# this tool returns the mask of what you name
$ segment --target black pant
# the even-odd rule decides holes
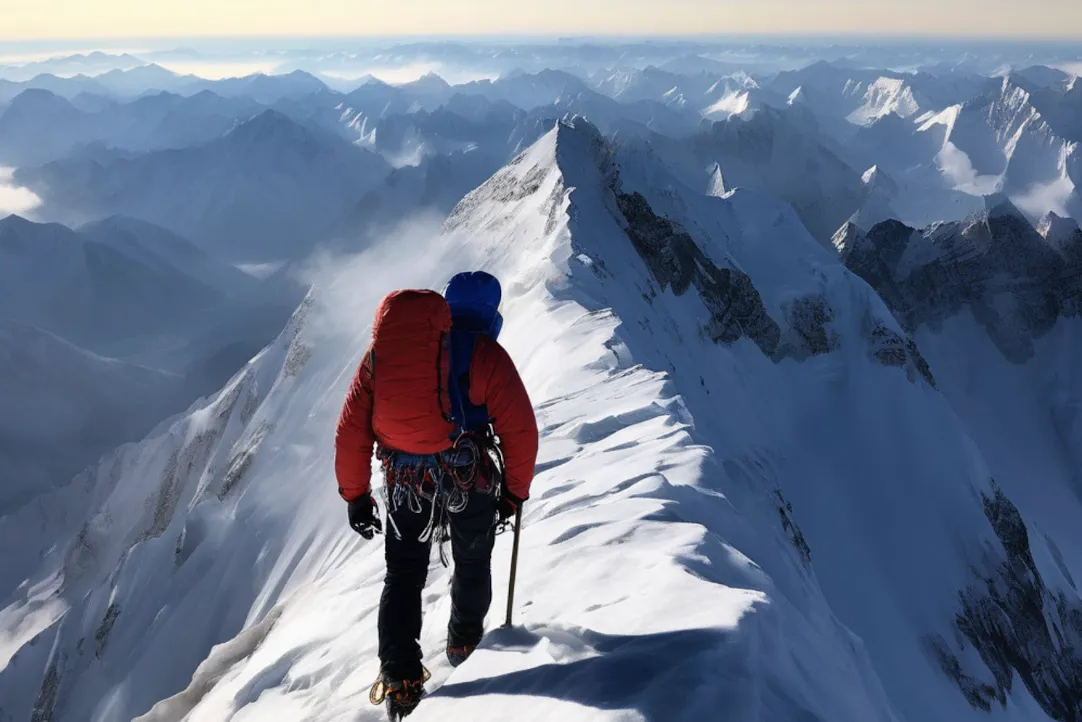
[[[419,643],[422,623],[422,593],[425,585],[431,552],[431,542],[418,541],[431,517],[431,503],[422,499],[419,512],[405,504],[392,511],[385,535],[387,572],[379,612],[379,655],[383,669],[392,679],[421,679],[421,654]],[[491,559],[495,534],[495,499],[490,495],[470,491],[468,505],[460,513],[448,513],[454,569],[451,588],[452,610],[448,630],[448,646],[476,645],[483,637],[483,624],[492,600]]]

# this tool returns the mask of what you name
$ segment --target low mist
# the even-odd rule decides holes
[[[13,181],[14,169],[0,166],[0,218],[11,214],[26,215],[41,205],[42,201],[37,195],[28,189],[15,185]]]

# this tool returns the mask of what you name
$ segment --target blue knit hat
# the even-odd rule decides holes
[[[451,278],[444,291],[444,295],[450,307],[455,327],[484,333],[494,338],[498,337],[503,321],[499,308],[502,298],[502,290],[499,281],[492,275],[483,271],[458,273]]]

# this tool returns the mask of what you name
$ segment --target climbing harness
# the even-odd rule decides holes
[[[389,526],[398,539],[403,538],[394,518],[395,512],[404,508],[417,515],[424,512],[424,501],[429,503],[429,520],[417,540],[423,543],[434,541],[438,543],[441,563],[448,566],[444,545],[450,538],[449,515],[461,513],[468,505],[471,493],[489,495],[498,499],[503,481],[503,457],[491,434],[484,435],[471,432],[461,432],[450,449],[436,454],[422,455],[410,454],[381,447],[377,448],[377,456],[383,469],[387,488]]]

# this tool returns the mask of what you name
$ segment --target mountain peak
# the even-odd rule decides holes
[[[872,165],[862,176],[863,183],[868,188],[869,192],[878,191],[890,196],[898,192],[899,187],[897,182],[877,165]]]
[[[435,72],[431,71],[413,81],[402,84],[402,87],[418,90],[435,91],[445,90],[451,88],[450,84]]]
[[[1053,212],[1049,212],[1041,220],[1037,228],[1040,234],[1050,246],[1061,252],[1076,248],[1082,251],[1082,231],[1074,219],[1062,217]]]
[[[719,163],[715,162],[711,175],[708,187],[707,196],[723,197],[728,191],[727,187],[725,183],[721,168]]]
[[[15,214],[11,214],[0,220],[0,241],[10,244],[14,243],[16,247],[45,254],[49,253],[51,248],[56,248],[58,244],[64,244],[77,238],[75,232],[60,223],[38,223]]]
[[[298,123],[279,111],[272,109],[266,109],[246,121],[240,122],[227,134],[227,138],[248,140],[254,142],[277,142],[301,140],[311,136],[310,131],[304,126]]]
[[[852,221],[848,221],[832,236],[832,243],[838,253],[843,259],[849,254],[861,248],[869,242],[868,235]]]
[[[598,129],[581,116],[569,115],[553,124],[550,129],[486,182],[463,198],[450,214],[445,227],[453,231],[477,220],[485,211],[511,200],[522,200],[531,196],[541,198],[548,197],[548,193],[541,189],[550,187],[577,188],[581,193],[600,188],[607,172],[604,138]]]
[[[9,108],[23,108],[46,109],[46,108],[75,110],[74,106],[66,99],[44,88],[28,88],[12,99]]]
[[[10,230],[17,231],[34,226],[35,224],[24,217],[17,214],[12,213],[1,219],[0,220],[0,230]]]
[[[1028,225],[1029,221],[1026,217],[1004,193],[995,193],[984,197],[985,209],[985,213],[988,219],[1006,218],[1009,217],[1020,219]]]
[[[605,143],[604,137],[597,127],[583,116],[568,114],[555,125],[552,132],[555,136],[556,160],[562,168],[578,166],[585,162],[596,165],[600,159],[600,155]]]

